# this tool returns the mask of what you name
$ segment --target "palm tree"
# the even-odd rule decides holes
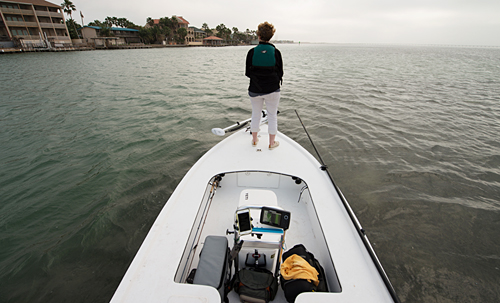
[[[233,40],[233,44],[238,44],[240,39],[240,35],[239,31],[237,27],[233,27],[232,29],[233,33],[232,40]]]
[[[74,19],[72,17],[72,12],[75,11],[76,11],[76,6],[69,0],[64,0],[64,2],[60,4],[64,12],[70,16],[70,19]],[[74,27],[74,29],[78,36],[79,37],[78,31],[77,31],[76,27]],[[75,26],[74,24],[74,21],[73,24]]]
[[[184,44],[185,42],[185,37],[187,36],[187,32],[186,28],[180,28],[177,30],[178,38],[177,42],[181,44]]]
[[[170,19],[167,17],[165,17],[166,22],[165,30],[169,35],[169,39],[171,36],[171,39],[176,40],[178,40],[178,34],[179,24],[179,20],[174,16],[173,15]]]
[[[227,44],[228,42],[231,34],[231,30],[224,25],[225,24],[221,24],[216,27],[217,33],[216,35],[219,37],[224,39]]]
[[[93,22],[89,22],[88,25],[89,26],[96,26],[100,27],[102,26],[102,22],[98,20],[94,20]]]
[[[113,25],[118,26],[118,18],[116,17],[111,17],[107,16],[104,21],[104,23],[107,23],[108,27],[113,27]]]
[[[75,6],[72,2],[73,1],[67,0],[63,0],[65,1],[61,4],[61,8],[62,7],[64,12],[69,15],[72,20],[72,11],[76,11],[76,7]]]
[[[173,21],[174,20],[167,17],[160,18],[158,26],[161,30],[161,33],[165,36],[165,40],[167,41],[171,41],[171,37],[174,32],[173,31],[174,26]]]

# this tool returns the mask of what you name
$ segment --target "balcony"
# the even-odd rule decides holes
[[[50,17],[50,13],[48,11],[36,10],[35,11],[37,16],[41,16]]]
[[[25,22],[27,28],[28,27],[34,27],[38,28],[38,23],[36,22]]]
[[[32,10],[24,9],[17,9],[7,8],[3,8],[1,9],[4,14],[8,14],[25,15],[34,15],[33,11]]]
[[[15,21],[5,21],[6,25],[10,27],[38,27],[38,26],[37,22],[33,22]]]
[[[39,25],[40,23],[40,27],[45,28],[53,28],[53,24],[52,23],[48,23],[40,22]]]
[[[53,23],[54,28],[59,29],[66,29],[66,25],[61,23]]]
[[[62,19],[63,19],[63,13],[57,12],[49,12],[50,16],[53,17],[58,17]]]
[[[56,17],[63,18],[63,14],[58,12],[52,12],[48,11],[36,10],[36,15],[42,17]]]
[[[49,23],[45,22],[45,23],[40,22],[40,26],[43,28],[51,28],[62,29],[66,29],[66,28],[65,24],[59,23]]]
[[[40,37],[37,35],[15,35],[14,37],[20,38],[26,40],[40,40]]]

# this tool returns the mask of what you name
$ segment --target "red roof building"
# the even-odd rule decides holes
[[[180,28],[185,28],[187,29],[190,23],[181,16],[177,16],[173,15],[172,18],[175,17],[177,20]],[[158,25],[160,21],[160,19],[153,19],[153,25]],[[146,27],[149,27],[148,23],[147,25],[146,23]],[[44,0],[39,0],[42,1]]]
[[[172,17],[176,17],[177,21],[178,19],[179,24],[180,24],[184,25],[180,27],[183,27],[187,28],[187,27],[189,24],[190,23],[181,16],[174,16]]]
[[[223,39],[215,36],[211,36],[204,39],[203,40],[203,45],[208,46],[222,46]]]

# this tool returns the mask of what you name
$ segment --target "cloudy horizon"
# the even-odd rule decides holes
[[[274,39],[279,40],[292,40],[296,42],[391,44],[423,44],[500,46],[500,1],[482,0],[473,1],[457,0],[447,0],[408,2],[389,0],[371,1],[367,0],[341,1],[313,0],[309,1],[289,0],[278,0],[272,1],[254,0],[251,5],[242,1],[215,0],[207,1],[194,0],[170,4],[160,0],[145,0],[141,2],[126,0],[109,0],[105,1],[95,0],[73,0],[77,10],[72,16],[81,24],[80,11],[84,14],[84,24],[96,20],[103,21],[107,16],[127,19],[135,24],[144,26],[148,17],[155,19],[176,15],[184,17],[193,26],[200,28],[206,22],[211,29],[222,23],[231,30],[234,26],[240,31],[256,29],[257,25],[265,20],[274,24],[277,30]]]

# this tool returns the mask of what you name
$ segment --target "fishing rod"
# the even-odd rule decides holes
[[[365,231],[362,227],[360,223],[346,199],[340,189],[336,184],[321,156],[308,132],[296,109],[295,112],[305,132],[317,155],[320,161],[321,166],[320,169],[327,172],[329,178],[340,197],[343,204],[346,209],[349,216],[351,220],[354,224],[357,231],[370,256],[383,280],[393,300],[397,303],[401,302],[395,291],[377,256],[376,255],[374,250],[369,241]]]

